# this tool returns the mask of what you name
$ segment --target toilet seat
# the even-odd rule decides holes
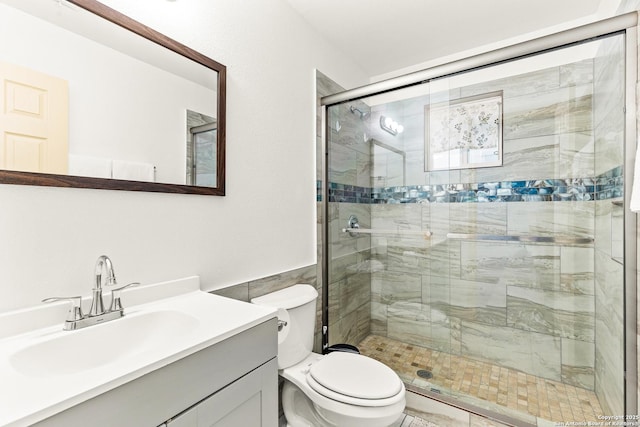
[[[344,403],[361,406],[385,406],[394,404],[405,395],[401,393],[404,389],[402,382],[395,372],[385,365],[369,357],[357,354],[340,352],[334,352],[326,355],[320,360],[310,366],[306,376],[307,384],[316,392],[328,398]]]

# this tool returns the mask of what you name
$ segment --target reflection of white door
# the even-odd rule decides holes
[[[67,81],[26,68],[10,64],[0,62],[0,98],[3,103],[0,113],[0,169],[66,174],[68,166],[68,86]]]

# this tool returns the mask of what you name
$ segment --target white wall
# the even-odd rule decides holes
[[[227,107],[227,197],[221,197],[0,185],[0,312],[38,304],[40,299],[54,295],[87,295],[91,289],[95,259],[104,252],[112,258],[120,284],[135,281],[150,283],[196,274],[201,276],[205,288],[210,290],[316,263],[315,126],[315,67],[348,88],[365,84],[368,77],[338,50],[327,44],[282,0],[179,0],[175,2],[114,0],[102,0],[107,4],[228,66]]]

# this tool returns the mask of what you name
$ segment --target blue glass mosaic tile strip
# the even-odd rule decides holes
[[[329,187],[329,201],[351,203],[361,203],[368,204],[373,203],[372,196],[372,190],[371,188],[331,183]]]
[[[330,183],[329,188],[329,201],[347,203],[454,203],[488,202],[587,201],[611,199],[623,196],[623,167],[617,167],[599,176],[591,178],[551,179],[471,183],[459,184],[429,185],[419,185],[377,188],[372,188]],[[317,182],[317,200],[322,201],[322,184]]]

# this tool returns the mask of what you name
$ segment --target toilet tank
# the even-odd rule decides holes
[[[278,366],[280,370],[296,364],[308,356],[312,351],[314,339],[314,333],[316,314],[316,303],[318,292],[313,286],[305,284],[296,284],[296,285],[252,299],[252,303],[278,309],[279,330],[278,335]]]

